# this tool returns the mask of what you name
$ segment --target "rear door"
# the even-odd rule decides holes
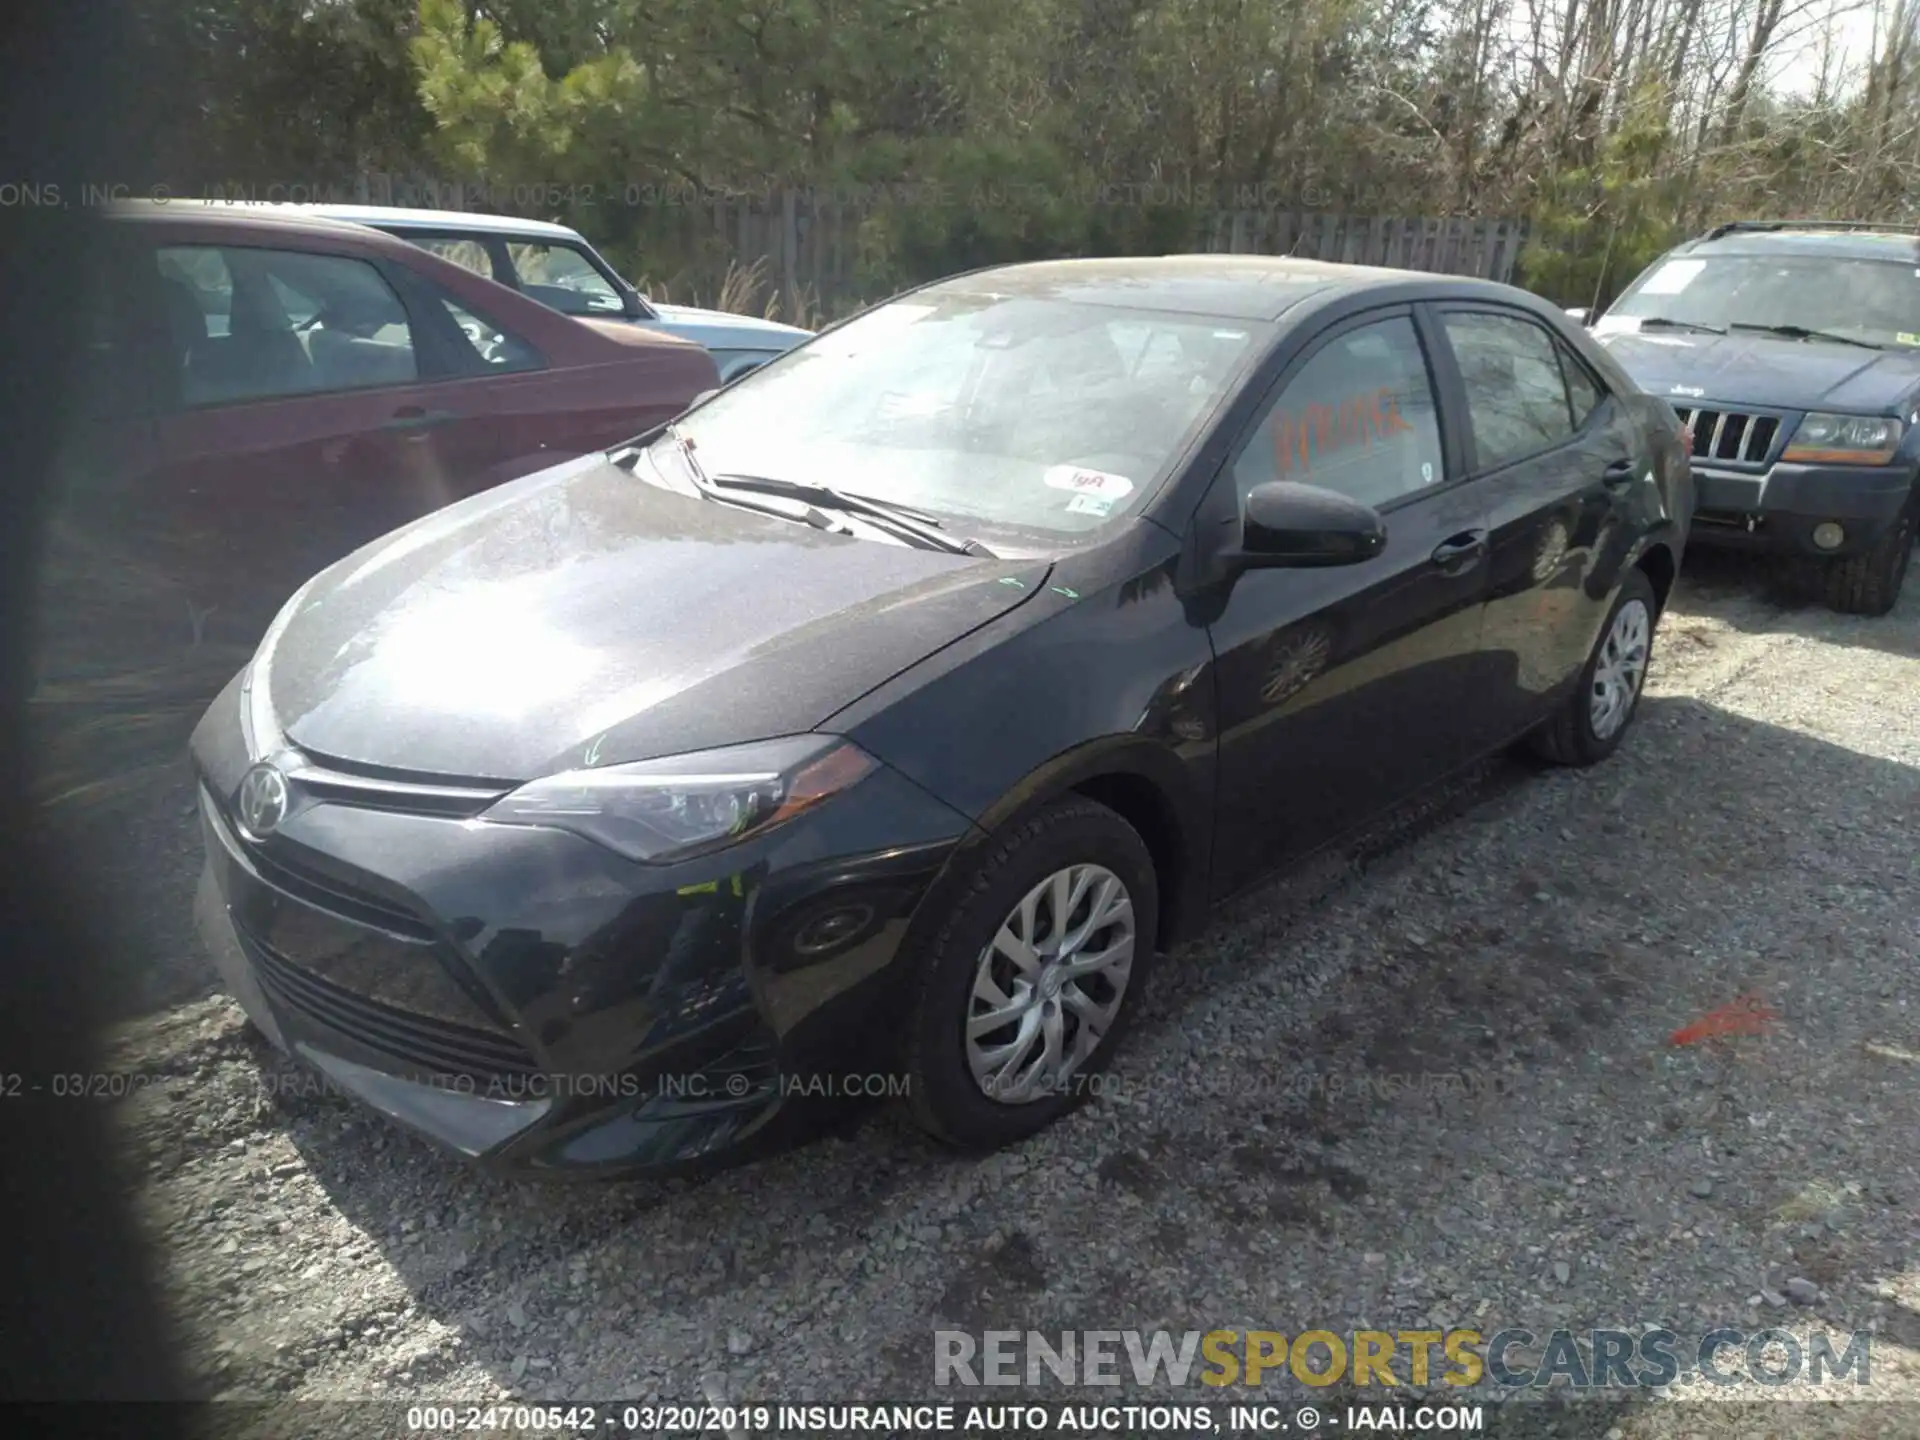
[[[605,449],[677,414],[699,390],[713,383],[692,347],[628,346],[616,339],[627,327],[615,324],[615,335],[603,335],[511,296],[458,293],[435,277],[399,269],[394,277],[423,326],[441,336],[464,378],[449,387],[440,412],[448,418],[434,429],[435,454],[447,473],[462,476],[466,490],[486,488],[558,461]],[[527,327],[501,317],[509,307],[538,316],[546,328],[547,345],[536,345]]]
[[[1338,568],[1252,570],[1238,576],[1210,630],[1216,661],[1220,733],[1216,885],[1224,894],[1349,829],[1473,756],[1487,566],[1487,520],[1479,496],[1463,480],[1458,452],[1444,426],[1430,347],[1410,308],[1402,307],[1337,324],[1291,366],[1200,508],[1196,535],[1235,535],[1247,492],[1277,478],[1333,489],[1377,508],[1385,519],[1389,541],[1381,556]]]
[[[1546,715],[1585,664],[1605,615],[1618,563],[1635,536],[1631,501],[1649,471],[1631,409],[1543,323],[1517,309],[1476,303],[1438,306],[1438,331],[1444,338],[1446,360],[1456,371],[1468,420],[1466,440],[1476,489],[1487,507],[1492,539],[1491,581],[1484,644],[1499,659],[1495,688],[1483,713],[1494,729],[1490,745],[1519,733]]]

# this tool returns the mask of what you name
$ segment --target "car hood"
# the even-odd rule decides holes
[[[1644,389],[1676,405],[1717,402],[1785,409],[1889,413],[1902,408],[1920,384],[1920,351],[1877,351],[1835,343],[1790,340],[1744,333],[1721,336],[1664,331],[1654,333],[1607,329],[1605,320],[1595,336]]]
[[[596,456],[565,464],[470,498],[404,527],[328,568],[295,597],[262,646],[253,674],[280,732],[315,757],[424,775],[515,781],[586,763],[606,764],[803,732],[929,654],[1018,605],[1042,586],[1049,562],[959,556],[839,535],[660,488]]]
[[[760,349],[783,351],[793,348],[811,336],[811,331],[779,322],[726,312],[656,302],[653,306],[668,332],[695,340],[711,349]]]

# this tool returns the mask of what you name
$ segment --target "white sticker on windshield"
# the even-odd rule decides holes
[[[1134,487],[1130,479],[1116,474],[1070,465],[1058,465],[1050,468],[1043,477],[1048,486],[1081,494],[1098,496],[1111,500],[1117,500],[1129,494]]]
[[[1639,293],[1659,295],[1677,294],[1683,291],[1705,267],[1705,260],[1675,260],[1668,262],[1647,281]]]
[[[1084,514],[1103,517],[1110,514],[1116,502],[1093,494],[1082,493],[1073,495],[1066,507],[1069,513]]]

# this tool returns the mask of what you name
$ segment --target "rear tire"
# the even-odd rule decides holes
[[[1157,879],[1150,854],[1138,833],[1117,813],[1090,800],[1074,797],[1057,801],[995,836],[921,958],[923,972],[909,1023],[907,1063],[911,1111],[917,1123],[944,1143],[971,1150],[994,1149],[1026,1139],[1054,1122],[1099,1089],[1097,1080],[1118,1050],[1151,967],[1157,923]],[[1056,917],[1057,895],[1066,897],[1066,915]],[[1064,1057],[1045,1069],[1047,1056]]]
[[[1915,538],[1915,514],[1920,508],[1920,500],[1912,500],[1881,540],[1862,554],[1829,564],[1824,581],[1828,606],[1839,613],[1877,617],[1887,615],[1897,603],[1909,566]]]
[[[1642,570],[1629,571],[1574,690],[1555,717],[1528,736],[1528,748],[1539,757],[1556,765],[1586,767],[1606,759],[1620,744],[1634,719],[1649,662],[1660,609],[1652,583]]]

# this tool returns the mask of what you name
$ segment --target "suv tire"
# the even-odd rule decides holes
[[[1826,602],[1839,613],[1877,617],[1887,615],[1897,603],[1910,562],[1915,539],[1915,515],[1920,509],[1920,497],[1911,501],[1879,541],[1862,554],[1830,563],[1825,576]]]

